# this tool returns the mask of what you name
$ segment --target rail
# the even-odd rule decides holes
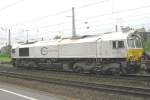
[[[46,83],[55,84],[68,86],[80,88],[95,90],[100,91],[105,91],[117,93],[121,94],[132,95],[140,96],[145,97],[150,97],[150,88],[146,88],[134,87],[121,86],[113,85],[100,84],[90,83],[84,82],[74,81],[59,79],[53,78],[39,77],[32,75],[23,74],[19,73],[10,72],[2,71],[4,72],[0,72],[1,77],[2,76],[15,78],[22,79],[26,80],[35,81]]]

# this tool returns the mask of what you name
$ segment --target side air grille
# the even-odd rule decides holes
[[[19,48],[19,56],[29,56],[29,48]]]

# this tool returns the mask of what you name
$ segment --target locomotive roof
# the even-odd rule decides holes
[[[101,34],[90,36],[84,36],[80,38],[74,38],[76,39],[68,38],[52,40],[44,41],[39,41],[32,44],[16,45],[15,48],[16,46],[19,47],[23,48],[25,47],[40,46],[55,45],[62,44],[77,43],[91,42],[95,42],[99,39],[100,39],[101,37],[102,41],[107,41],[111,40],[109,41],[118,40],[122,40],[127,39],[127,38],[131,32],[126,33],[118,32],[115,32],[111,33]]]

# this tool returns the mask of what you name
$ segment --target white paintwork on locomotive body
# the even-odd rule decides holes
[[[104,34],[99,35],[86,37],[77,39],[61,39],[55,40],[43,41],[37,42],[33,44],[19,45],[15,47],[12,48],[17,50],[15,54],[12,54],[12,58],[124,58],[127,56],[126,43],[127,37],[128,37],[130,33],[127,33],[118,32],[114,33]],[[119,49],[113,49],[112,46],[112,41],[118,41],[121,40],[125,42],[125,48]],[[19,48],[29,48],[29,56],[19,56]],[[42,55],[41,52],[41,48],[44,48],[42,47],[46,47],[48,51],[49,52],[45,55]]]
[[[50,58],[50,57],[54,58],[58,58],[58,44],[60,40],[61,39],[56,39],[58,40],[53,40],[43,41],[39,41],[32,44],[27,44],[19,45],[13,49],[16,49],[16,52],[14,56],[12,53],[13,58]],[[29,48],[29,56],[19,56],[19,48]],[[44,47],[48,48],[48,54],[46,55],[42,55],[41,51],[41,47],[42,49]]]
[[[127,39],[130,35],[132,33],[128,33],[116,32],[117,33],[106,34],[102,36],[101,37],[101,45],[99,45],[100,50],[98,50],[98,58],[126,58],[127,56]],[[124,46],[126,47],[122,48],[118,48],[114,49],[112,43],[112,41],[124,41]]]

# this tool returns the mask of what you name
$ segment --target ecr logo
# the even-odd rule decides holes
[[[48,48],[46,47],[42,47],[41,50],[41,54],[43,55],[47,55],[48,53]]]

